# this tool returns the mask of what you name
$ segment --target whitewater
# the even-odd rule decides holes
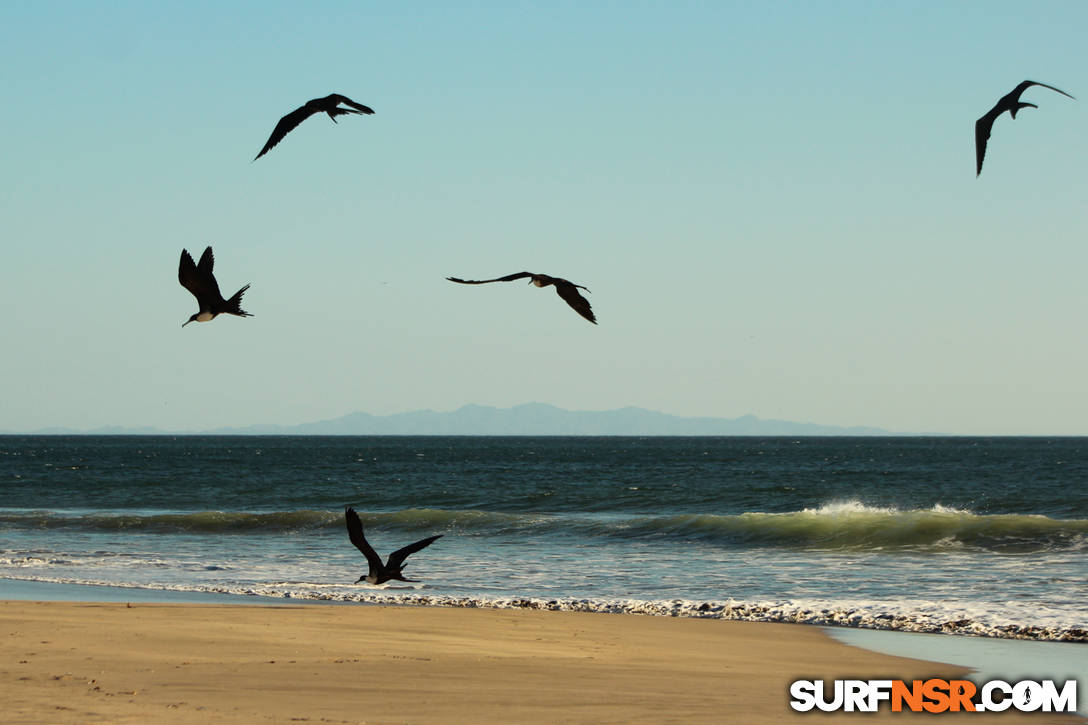
[[[1082,439],[750,438],[0,436],[0,597],[5,579],[345,602],[473,607],[522,607],[789,622],[1042,640],[1088,642],[1088,515],[1086,445]],[[405,572],[419,584],[353,585],[366,563],[345,536],[343,509],[348,504],[359,510],[371,541],[382,554],[425,536],[443,534],[443,539],[409,559]]]

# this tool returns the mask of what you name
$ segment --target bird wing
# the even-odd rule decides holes
[[[365,537],[361,520],[353,508],[349,507],[345,511],[346,524],[350,540],[363,554],[367,559],[371,574],[375,574],[383,569],[380,557],[367,541]]]
[[[374,110],[367,106],[357,103],[343,95],[337,94],[330,94],[338,101],[336,102],[350,106],[355,109],[360,113],[370,115],[374,114]]]
[[[502,277],[488,280],[466,280],[454,277],[446,277],[450,281],[465,284],[481,284],[495,282],[504,282],[533,276],[532,273],[526,272],[521,272]]]
[[[222,302],[223,298],[213,273],[214,261],[214,257],[212,247],[208,246],[201,256],[196,268],[197,276],[200,281],[201,286],[212,299],[218,302]]]
[[[428,546],[444,535],[440,534],[413,543],[395,551],[387,558],[386,569],[397,570],[402,568],[404,560],[411,554],[416,552]]]
[[[996,118],[1001,112],[995,113],[996,107],[976,121],[975,128],[976,154],[976,176],[980,175],[987,146],[987,142],[990,136],[993,123]]]
[[[253,160],[259,158],[278,144],[287,134],[320,109],[309,102],[281,118],[275,127],[263,148]]]
[[[580,294],[576,285],[565,280],[560,279],[556,279],[555,284],[556,290],[558,295],[567,302],[569,306],[590,322],[597,325],[595,316],[588,301]]]
[[[196,268],[197,272],[202,275],[209,276],[213,274],[214,260],[214,254],[211,246],[207,246],[202,254]]]
[[[181,253],[179,264],[178,276],[180,284],[195,295],[198,295],[194,287],[200,286],[197,280],[196,265],[188,251],[184,248]]]
[[[217,299],[222,299],[219,289],[211,270],[213,262],[212,258],[211,247],[207,247],[202,256],[199,265],[194,263],[190,254],[184,248],[181,254],[179,266],[179,282],[196,297],[199,304],[203,307]]]
[[[1074,97],[1062,90],[1044,83],[1026,80],[1018,85],[1015,90],[1017,99],[1023,91],[1032,86],[1039,86],[1050,89],[1075,100]]]

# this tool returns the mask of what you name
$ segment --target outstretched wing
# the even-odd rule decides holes
[[[382,570],[381,559],[365,538],[362,524],[360,518],[353,508],[349,507],[345,511],[345,519],[350,541],[360,550],[367,559],[371,575]]]
[[[464,284],[481,284],[495,282],[505,282],[528,277],[532,277],[532,273],[526,272],[521,272],[502,277],[488,280],[466,280],[454,277],[447,277],[447,280]]]
[[[578,289],[574,284],[564,280],[555,280],[556,293],[567,302],[569,306],[590,322],[597,325],[595,316],[588,301],[579,293]]]
[[[320,110],[314,105],[308,103],[284,116],[279,121],[262,149],[254,159],[254,161],[262,156],[274,147],[290,132],[310,116]]]
[[[221,297],[218,286],[211,272],[214,263],[211,247],[207,247],[202,256],[199,265],[195,263],[187,250],[183,249],[180,259],[178,276],[180,284],[192,293],[203,307],[207,303]]]
[[[404,560],[411,554],[416,552],[428,546],[443,535],[439,534],[413,543],[395,551],[389,556],[385,567],[390,570],[398,570],[402,568]]]
[[[214,261],[214,257],[212,247],[208,246],[203,253],[196,267],[197,275],[200,280],[203,287],[216,301],[222,300],[222,296],[216,280],[213,273]]]
[[[181,253],[179,264],[178,276],[180,284],[196,296],[199,296],[195,288],[199,286],[197,276],[196,265],[191,256],[185,248]]]
[[[347,105],[355,109],[360,113],[370,115],[374,114],[374,110],[367,106],[357,103],[343,95],[337,94],[331,94],[332,97],[339,103]]]
[[[1074,97],[1062,90],[1044,83],[1026,80],[1018,85],[1015,90],[1017,99],[1021,93],[1029,87],[1034,86],[1039,86],[1050,89],[1075,100]]]
[[[995,119],[1001,113],[994,113],[995,108],[976,121],[975,130],[976,152],[976,177],[980,175],[987,146],[987,142],[990,136],[992,127]]]
[[[201,275],[206,276],[210,276],[213,274],[214,260],[214,254],[211,246],[209,246],[204,250],[196,267],[197,272]]]

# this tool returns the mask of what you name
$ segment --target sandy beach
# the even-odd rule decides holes
[[[954,677],[966,674],[962,668],[882,655],[837,643],[817,628],[795,625],[559,612],[363,606],[283,606],[1,601],[0,694],[7,723],[244,723],[269,722],[398,723],[665,723],[776,722],[800,717],[839,722],[873,719],[868,714],[797,714],[788,709],[788,685],[793,679]],[[970,722],[1072,723],[1075,718],[1037,713],[974,714],[944,715],[970,718]],[[877,719],[910,719],[912,715],[883,711]]]

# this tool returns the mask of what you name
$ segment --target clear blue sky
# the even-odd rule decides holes
[[[583,411],[637,405],[679,415],[741,416],[967,434],[1088,434],[1088,258],[1085,215],[1088,198],[1088,3],[1076,2],[484,3],[7,2],[0,5],[1,138],[0,430],[117,425],[179,429],[312,421],[361,410],[377,414],[537,401]],[[176,281],[181,248],[198,255],[208,243],[215,248],[217,277],[226,295],[248,282],[247,319],[225,316],[181,329],[197,303]],[[1035,87],[1023,97],[1041,106],[996,123],[983,174],[974,178],[973,121],[1024,78],[1057,85],[1081,101]],[[264,158],[250,163],[281,115],[333,91],[374,107],[375,116],[309,119]],[[514,283],[465,288],[444,277],[488,278],[524,270],[553,274],[587,286],[601,325],[585,323],[550,290]]]

